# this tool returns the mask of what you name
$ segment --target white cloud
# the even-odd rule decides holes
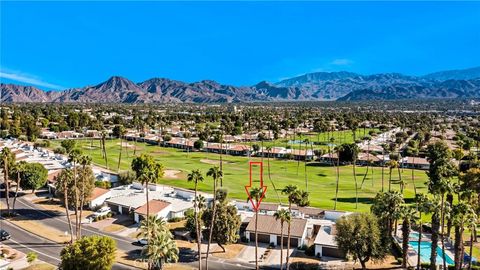
[[[353,62],[353,61],[349,59],[341,58],[339,59],[335,59],[330,63],[331,65],[340,66],[348,66],[354,63]]]
[[[65,89],[65,87],[43,81],[41,78],[27,74],[19,72],[9,71],[3,69],[3,70],[0,71],[0,78],[3,78],[12,80],[23,83],[30,84],[37,86],[45,87],[51,89],[57,89],[55,90]]]

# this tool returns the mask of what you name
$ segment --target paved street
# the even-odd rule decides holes
[[[58,265],[60,261],[60,253],[63,245],[54,242],[26,231],[3,219],[0,219],[0,228],[4,229],[10,233],[12,238],[4,243],[22,252],[26,253],[33,251],[39,255],[39,259],[54,265]],[[25,217],[61,231],[68,231],[68,225],[65,214],[37,208],[35,204],[23,198],[19,197],[16,203],[16,212]],[[116,242],[117,248],[128,253],[133,252],[140,252],[141,247],[137,245],[130,239],[109,233],[102,232],[93,228],[82,226],[82,235],[106,235],[113,238]],[[215,270],[233,270],[252,269],[251,265],[247,264],[232,262],[228,260],[220,259],[211,256],[209,262],[209,268]],[[180,249],[180,262],[196,268],[197,264],[194,260],[194,253],[190,250],[186,250]],[[115,264],[113,269],[133,269],[129,267],[119,264]]]

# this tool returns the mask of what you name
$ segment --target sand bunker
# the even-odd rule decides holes
[[[201,159],[200,162],[212,165],[218,165],[220,164],[220,160],[203,159]],[[226,164],[233,164],[234,162],[227,161],[223,160],[223,163]]]
[[[132,149],[141,150],[141,148],[137,146],[130,144],[127,142],[122,142],[122,147],[124,148],[128,148]],[[120,143],[117,143],[117,145],[120,145]]]
[[[168,169],[164,171],[164,178],[171,179],[178,179],[181,172],[180,170],[172,170]]]

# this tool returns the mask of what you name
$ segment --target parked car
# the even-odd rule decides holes
[[[110,207],[103,207],[101,208],[95,212],[93,214],[94,217],[103,216],[107,215],[112,212],[111,211]]]
[[[144,238],[140,239],[137,240],[138,244],[143,245],[147,245],[148,244],[148,240]]]
[[[2,229],[0,229],[0,241],[2,241],[10,239],[11,236],[10,235],[8,232]]]

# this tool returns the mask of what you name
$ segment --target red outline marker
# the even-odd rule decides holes
[[[250,184],[245,186],[245,189],[249,199],[255,212],[257,212],[260,205],[265,195],[267,188],[268,187],[263,185],[263,162],[256,162],[250,161],[249,164],[250,176],[249,183]],[[250,187],[252,187],[252,165],[260,165],[260,187],[263,191],[261,196],[258,202],[255,203],[251,197],[249,190]]]

